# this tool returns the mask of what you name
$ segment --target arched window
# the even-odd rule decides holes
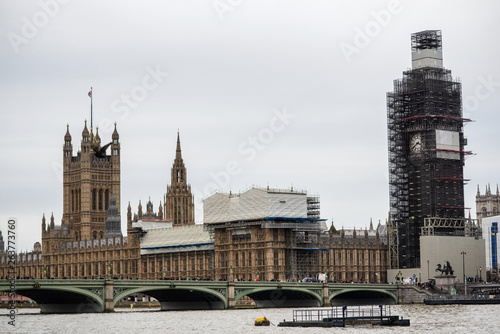
[[[98,204],[99,209],[98,209],[99,211],[103,210],[103,192],[101,188],[99,191],[99,196],[98,200],[99,206]]]
[[[107,188],[105,191],[105,210],[107,210],[109,206],[109,191]]]
[[[101,229],[100,234],[100,239],[103,239],[104,237],[104,233]]]
[[[96,210],[97,204],[96,205],[97,201],[97,195],[96,197],[97,193],[95,187],[92,191],[92,210]]]
[[[94,240],[97,239],[97,231],[94,230],[93,233],[93,238]]]

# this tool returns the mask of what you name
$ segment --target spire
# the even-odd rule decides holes
[[[180,160],[182,161],[181,149],[180,142],[180,136],[179,131],[178,129],[177,139],[176,156],[175,160]]]
[[[497,197],[499,194],[499,187],[497,183],[496,192]]]
[[[131,227],[132,219],[132,215],[130,202],[129,200],[127,211],[127,228]]]
[[[160,202],[158,213],[158,219],[161,220],[163,219],[163,211],[161,201]]]
[[[117,131],[116,124],[117,126],[117,124],[115,121],[114,126],[114,130],[112,134],[112,139],[119,139],[119,135]]]
[[[149,200],[147,204],[147,212],[148,218],[152,218],[153,212],[153,205],[150,198],[149,199]]]
[[[64,138],[66,142],[67,141],[71,141],[71,136],[69,130],[69,124],[67,124],[67,131]]]
[[[332,222],[330,230],[333,232],[336,232],[337,231],[334,225],[333,219],[332,218]]]
[[[98,127],[96,127],[96,134],[95,139],[99,144],[100,140],[100,137],[98,133]]]
[[[373,227],[372,217],[371,219],[370,217],[370,225],[369,230],[372,231],[374,230]]]
[[[82,137],[85,137],[89,135],[89,132],[87,126],[87,121],[85,118],[85,123],[84,128],[82,132]]]
[[[477,195],[475,196],[479,197],[480,196],[480,192],[479,185],[477,187]]]
[[[139,201],[138,212],[138,219],[141,220],[142,220],[143,213],[142,212],[142,206],[141,201]]]

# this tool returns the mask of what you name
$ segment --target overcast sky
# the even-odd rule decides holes
[[[464,131],[474,155],[467,158],[464,175],[472,180],[465,186],[466,204],[475,218],[475,197],[478,184],[483,192],[489,182],[496,191],[500,159],[498,137],[500,94],[500,19],[500,1],[271,1],[267,0],[117,1],[89,1],[47,0],[27,2],[10,0],[0,3],[0,86],[1,102],[0,125],[0,229],[5,233],[9,216],[19,220],[16,242],[19,250],[31,249],[34,242],[41,240],[41,217],[54,214],[56,223],[60,224],[62,213],[62,146],[67,123],[73,139],[74,154],[78,151],[85,119],[90,119],[90,99],[87,94],[92,85],[94,94],[94,125],[99,125],[102,143],[109,142],[115,120],[121,143],[121,200],[122,230],[126,234],[126,207],[129,200],[135,212],[140,199],[145,204],[150,196],[156,211],[165,194],[175,153],[176,133],[180,130],[183,157],[196,200],[196,223],[203,222],[201,199],[216,191],[243,192],[252,186],[302,189],[321,197],[321,216],[338,227],[365,228],[371,221],[385,223],[389,209],[388,185],[386,93],[393,90],[393,81],[411,66],[410,34],[429,29],[442,29],[444,65],[463,83],[464,116],[475,121],[466,125]]]

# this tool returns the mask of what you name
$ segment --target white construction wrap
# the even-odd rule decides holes
[[[203,201],[204,223],[216,223],[247,220],[261,219],[271,217],[298,218],[307,218],[307,194],[302,192],[297,192],[282,190],[253,188],[246,192],[241,194],[229,194],[217,193],[207,198]]]

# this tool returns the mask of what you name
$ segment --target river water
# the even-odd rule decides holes
[[[118,309],[116,313],[47,315],[39,313],[39,309],[19,309],[15,319],[15,330],[9,323],[8,309],[0,309],[0,333],[66,333],[70,334],[85,333],[180,333],[294,333],[330,333],[334,331],[340,331],[344,333],[451,333],[500,333],[500,305],[460,305],[430,306],[420,305],[391,305],[391,314],[411,319],[411,327],[350,326],[343,328],[288,328],[275,326],[282,320],[292,320],[292,309],[288,308],[264,309],[249,309],[202,311],[173,311],[159,312],[136,309],[131,313],[129,309]],[[273,325],[269,327],[254,327],[254,320],[262,315],[270,319]]]

